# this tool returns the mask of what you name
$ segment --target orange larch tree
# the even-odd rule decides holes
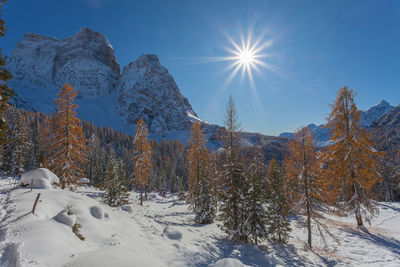
[[[331,105],[331,112],[328,118],[328,126],[331,130],[331,145],[327,148],[325,160],[328,164],[327,173],[327,181],[329,185],[329,190],[327,193],[331,201],[338,205],[341,212],[348,213],[354,213],[358,227],[363,225],[363,216],[368,222],[372,216],[377,214],[378,210],[371,191],[374,184],[381,179],[377,169],[376,159],[381,155],[374,149],[374,145],[365,129],[361,128],[360,119],[362,113],[358,110],[354,101],[355,94],[353,90],[349,89],[346,86],[338,91],[335,103]]]
[[[144,120],[140,119],[137,123],[136,128],[136,134],[134,140],[134,154],[135,152],[134,160],[135,164],[134,171],[134,177],[136,181],[140,188],[140,204],[143,205],[143,192],[147,186],[150,173],[152,166],[151,158],[152,156],[152,150],[150,142],[148,138],[148,132],[147,127]]]
[[[210,187],[209,157],[209,155],[206,146],[205,136],[201,128],[200,122],[196,121],[192,126],[191,139],[190,137],[188,148],[188,167],[189,177],[188,181],[189,193],[189,198],[191,203],[191,207],[196,215],[195,219],[196,223],[204,224],[205,223],[210,223],[214,220],[215,211],[211,194]]]
[[[65,188],[66,185],[78,183],[83,174],[82,166],[86,161],[86,143],[81,125],[81,121],[77,116],[76,110],[79,106],[73,102],[78,92],[68,84],[65,84],[55,101],[58,111],[54,114],[52,126],[53,126],[54,139],[50,149],[53,151],[50,167],[60,178],[61,188]]]
[[[303,216],[298,221],[299,227],[307,227],[308,237],[308,245],[312,248],[312,228],[315,228],[326,245],[324,236],[324,232],[333,237],[324,223],[320,219],[322,216],[320,212],[323,206],[327,201],[324,197],[324,182],[319,161],[319,156],[314,145],[314,141],[308,127],[304,127],[295,133],[293,140],[289,143],[288,152],[284,160],[284,164],[286,171],[286,175],[287,195],[290,196],[289,202],[293,203],[292,204],[291,210],[297,215]]]

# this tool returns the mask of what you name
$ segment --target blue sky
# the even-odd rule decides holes
[[[384,99],[396,106],[400,103],[400,1],[254,1],[212,0],[153,1],[113,0],[72,0],[68,1],[54,0],[12,0],[4,6],[4,16],[9,29],[6,37],[0,40],[4,52],[8,54],[27,31],[56,37],[60,39],[73,35],[82,27],[89,27],[106,35],[114,47],[118,60],[123,67],[142,54],[153,53],[158,55],[162,65],[168,68],[183,93],[187,97],[200,118],[213,123],[222,124],[228,98],[231,93],[237,106],[242,128],[247,131],[276,135],[285,131],[292,131],[300,126],[312,123],[323,123],[330,110],[329,105],[335,99],[336,91],[345,85],[355,89],[358,93],[356,100],[360,109],[365,109]],[[274,71],[260,67],[261,73],[254,73],[254,83],[257,94],[251,88],[248,77],[238,75],[226,86],[226,81],[231,72],[225,70],[231,62],[210,62],[206,59],[232,55],[223,48],[231,45],[226,34],[239,43],[242,32],[245,36],[251,31],[255,39],[265,33],[262,41],[271,41],[272,45],[264,49],[261,53],[270,55],[262,61],[274,66]]]

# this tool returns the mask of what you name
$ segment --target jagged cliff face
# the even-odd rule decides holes
[[[61,88],[65,83],[69,83],[79,91],[79,97],[89,95],[104,96],[116,88],[120,75],[120,66],[116,60],[114,50],[104,35],[96,32],[87,28],[82,28],[75,36],[60,40],[32,33],[25,34],[23,40],[17,44],[7,59],[8,68],[12,71],[14,78],[11,83],[22,96],[29,95],[27,91],[43,90],[45,88],[53,91],[54,88]],[[20,87],[26,88],[23,90],[19,90]]]
[[[160,65],[159,58],[155,55],[142,55],[135,61],[124,67],[119,88],[118,107],[123,118],[130,124],[135,124],[140,118],[146,121],[151,132],[159,134],[172,130],[184,130],[189,128],[196,115],[188,101],[180,92],[178,87],[166,68]]]
[[[46,112],[52,112],[56,106],[52,103],[56,94],[65,83],[69,83],[79,92],[77,101],[80,106],[79,113],[84,120],[91,120],[98,124],[108,125],[117,129],[133,129],[138,119],[144,119],[148,125],[150,133],[164,137],[172,134],[169,132],[190,130],[191,122],[198,119],[187,99],[182,95],[176,83],[166,68],[161,65],[156,55],[143,55],[125,67],[121,76],[120,66],[116,59],[114,50],[105,36],[88,28],[83,28],[74,36],[59,40],[54,38],[31,33],[25,34],[23,40],[17,44],[7,59],[8,67],[14,76],[10,83],[18,95],[14,100],[16,104],[24,108]]]

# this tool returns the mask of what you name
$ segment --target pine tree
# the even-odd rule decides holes
[[[148,139],[148,134],[146,124],[141,118],[136,125],[136,133],[134,141],[135,155],[134,159],[135,163],[134,176],[139,186],[140,190],[140,205],[143,205],[143,192],[147,186],[150,172],[152,167],[151,162],[152,151],[151,148],[150,143]]]
[[[8,106],[8,100],[14,95],[13,90],[6,84],[12,77],[11,73],[3,67],[7,64],[2,54],[2,50],[0,48],[0,146],[3,147],[7,142],[6,133],[7,135],[7,124],[4,118],[4,114]],[[7,0],[0,0],[0,37],[4,37],[7,29],[5,22],[2,18],[2,8],[4,3],[7,3]]]
[[[286,242],[289,237],[289,232],[291,231],[290,224],[287,218],[289,211],[289,209],[285,195],[284,188],[284,179],[282,171],[275,159],[272,159],[269,165],[268,173],[267,186],[267,198],[269,202],[267,209],[268,235],[272,237],[272,239],[281,242]]]
[[[124,171],[123,163],[121,161],[117,162],[113,155],[111,155],[108,162],[107,168],[105,174],[104,186],[105,192],[102,197],[102,201],[108,205],[112,207],[117,207],[128,203],[129,196],[127,192],[126,179],[126,175]]]
[[[162,172],[160,178],[159,190],[160,194],[162,197],[166,198],[167,188],[167,180],[166,176],[164,172]]]
[[[65,188],[66,185],[78,183],[80,178],[83,176],[83,171],[82,167],[86,160],[86,146],[81,124],[81,120],[77,118],[76,110],[79,106],[73,102],[78,92],[72,88],[69,84],[65,84],[55,101],[58,109],[54,117],[54,130],[55,140],[51,147],[54,154],[54,160],[51,165],[51,170],[59,176],[61,183],[61,188]]]
[[[308,237],[308,245],[312,248],[312,223],[325,243],[324,232],[333,237],[324,223],[319,219],[323,216],[320,211],[327,202],[324,196],[324,182],[320,165],[318,160],[318,156],[312,135],[309,131],[308,127],[305,127],[295,133],[293,140],[289,143],[288,150],[284,163],[286,171],[286,184],[290,185],[288,193],[293,193],[292,204],[293,202],[292,211],[299,216],[303,216],[298,221],[299,227],[307,227]]]
[[[249,186],[248,195],[246,201],[246,227],[250,236],[254,241],[257,246],[258,240],[266,238],[268,233],[266,226],[268,222],[267,220],[266,213],[264,206],[266,203],[266,196],[264,188],[265,184],[264,182],[265,178],[266,167],[264,163],[264,156],[262,152],[261,148],[254,149],[254,154],[249,167],[248,172],[248,176]]]
[[[28,156],[28,152],[30,145],[29,135],[29,131],[25,116],[16,108],[10,107],[7,112],[7,120],[8,128],[6,137],[9,141],[6,145],[4,149],[3,159],[4,169],[12,174],[17,175],[27,170]]]
[[[184,200],[186,200],[186,187],[185,182],[183,177],[181,177],[177,176],[177,179],[179,187],[178,195],[179,199],[183,201]]]
[[[368,222],[371,217],[378,213],[376,203],[372,198],[371,192],[374,184],[380,180],[380,174],[377,172],[376,159],[380,154],[374,150],[374,144],[370,139],[368,133],[361,127],[360,120],[361,112],[357,109],[354,99],[355,94],[351,88],[344,87],[338,91],[336,101],[331,107],[331,112],[328,118],[328,126],[331,130],[331,143],[333,144],[328,147],[325,158],[328,163],[328,169],[327,176],[330,189],[328,195],[331,201],[337,205],[342,212],[347,213],[352,213],[355,215],[358,227],[363,225],[363,216]]]
[[[240,129],[236,109],[232,97],[229,98],[225,120],[225,126],[226,128],[223,134],[224,144],[224,163],[222,172],[223,186],[221,190],[221,202],[219,219],[222,223],[221,227],[223,231],[228,234],[228,237],[235,241],[242,242],[247,242],[248,237],[246,231],[244,228],[244,218],[243,214],[245,202],[246,187],[247,187],[243,164],[240,159]]]
[[[33,119],[31,125],[31,138],[30,142],[31,144],[29,152],[28,164],[28,168],[29,170],[34,169],[41,167],[43,156],[44,151],[43,150],[40,138],[40,127],[39,114],[40,113],[36,112],[33,115]]]

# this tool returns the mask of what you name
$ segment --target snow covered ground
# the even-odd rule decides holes
[[[312,252],[305,246],[306,232],[295,227],[293,218],[293,230],[289,243],[285,245],[268,243],[261,250],[255,246],[235,244],[224,239],[224,235],[215,223],[210,225],[193,225],[194,215],[189,212],[185,203],[172,196],[165,199],[155,194],[150,194],[143,207],[138,205],[137,194],[131,194],[131,204],[118,208],[111,208],[98,202],[102,192],[92,188],[80,188],[75,192],[57,189],[35,189],[15,187],[13,178],[2,175],[0,182],[0,266],[158,266],[229,266],[357,266],[400,266],[400,203],[380,203],[380,214],[365,231],[356,228],[354,218],[328,216],[327,222],[331,227],[333,233],[340,241],[340,245],[328,238],[329,250],[324,250],[321,241],[314,237],[315,247]],[[72,232],[71,221],[81,224],[79,231],[86,240],[81,240]],[[37,193],[42,193],[34,216],[31,212]],[[72,214],[67,215],[67,205]]]

